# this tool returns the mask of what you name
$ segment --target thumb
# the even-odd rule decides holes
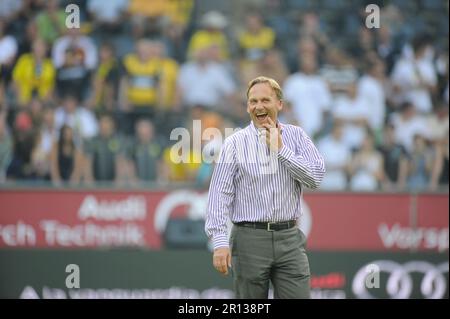
[[[230,252],[227,256],[227,263],[228,267],[231,267],[231,254]]]

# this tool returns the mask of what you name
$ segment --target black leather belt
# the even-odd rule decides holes
[[[257,229],[264,229],[268,231],[276,231],[288,229],[292,228],[296,226],[296,220],[289,220],[291,221],[279,222],[242,222],[234,223],[235,225]]]

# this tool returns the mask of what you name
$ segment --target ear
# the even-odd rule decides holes
[[[278,104],[277,107],[278,111],[281,111],[283,107],[283,100],[278,100]]]
[[[246,110],[249,115],[250,113],[250,109],[248,101],[247,104]]]

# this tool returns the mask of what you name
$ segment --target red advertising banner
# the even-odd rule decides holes
[[[311,230],[308,239],[308,249],[313,250],[418,250],[448,251],[449,243],[449,225],[448,194],[433,195],[385,194],[326,194],[316,193],[305,196],[305,201],[310,210]],[[308,211],[304,215],[307,219]]]
[[[13,248],[24,247],[59,248],[129,246],[136,246],[157,249],[162,247],[163,236],[168,220],[175,217],[198,219],[205,218],[207,193],[190,190],[178,190],[170,192],[156,191],[115,191],[105,190],[85,191],[63,190],[1,190],[0,195],[0,248],[9,247]],[[402,250],[410,250],[442,252],[448,251],[449,235],[448,194],[435,195],[328,193],[307,193],[303,199],[303,214],[300,227],[308,237],[308,249],[316,251],[325,250],[395,251]]]

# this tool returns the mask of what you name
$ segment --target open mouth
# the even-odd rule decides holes
[[[258,121],[262,122],[262,121],[266,120],[266,119],[268,115],[267,113],[257,113],[256,116],[258,120]]]

